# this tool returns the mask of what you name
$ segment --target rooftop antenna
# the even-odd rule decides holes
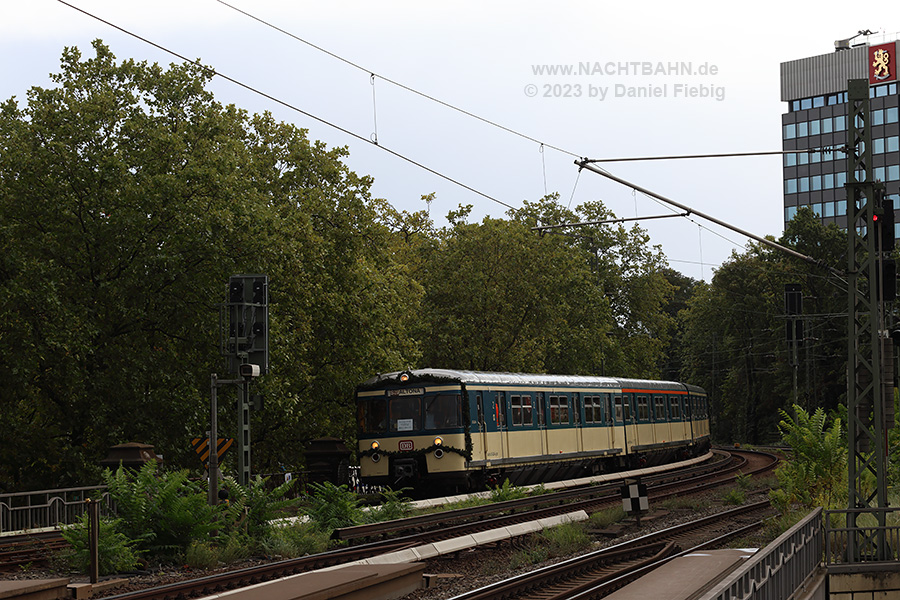
[[[856,35],[849,38],[834,41],[835,50],[836,52],[844,50],[847,50],[851,48],[850,42],[854,39],[862,35],[868,36],[875,34],[871,30],[867,29],[863,30],[859,30]]]

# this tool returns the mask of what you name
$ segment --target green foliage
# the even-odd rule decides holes
[[[749,244],[743,253],[736,253],[716,271],[711,283],[699,283],[678,319],[683,330],[682,353],[682,379],[704,387],[709,394],[714,438],[729,443],[774,443],[778,438],[779,410],[789,409],[791,402],[812,410],[820,405],[830,412],[840,405],[846,391],[846,293],[839,290],[825,270],[759,244]],[[846,235],[833,224],[826,226],[809,209],[801,208],[786,228],[779,242],[833,267],[843,268],[846,264]],[[800,283],[804,298],[804,335],[808,340],[795,357],[785,342],[784,287],[786,283]],[[793,383],[795,362],[797,379],[796,398]]]
[[[96,465],[110,446],[128,441],[147,441],[173,465],[196,465],[188,440],[206,430],[209,372],[221,372],[217,324],[229,274],[250,272],[270,275],[270,373],[257,384],[269,400],[266,411],[253,414],[254,467],[264,472],[302,463],[302,445],[295,441],[329,434],[349,439],[353,428],[352,407],[345,401],[364,377],[414,363],[420,356],[410,330],[422,291],[398,259],[394,232],[386,222],[387,202],[370,198],[371,178],[356,176],[343,162],[348,150],[310,141],[304,129],[218,103],[206,88],[213,71],[189,64],[166,67],[129,60],[120,62],[99,40],[90,59],[74,48],[66,48],[51,87],[30,89],[23,107],[14,98],[0,104],[0,351],[6,358],[0,365],[5,392],[0,399],[0,412],[17,435],[0,438],[0,478],[8,489],[43,489],[90,483],[101,476]]]
[[[329,534],[310,524],[297,523],[289,526],[275,528],[261,541],[261,548],[267,556],[277,556],[283,558],[293,558],[323,552],[329,547]]]
[[[186,471],[166,472],[158,469],[155,461],[149,461],[137,473],[121,467],[115,471],[104,470],[104,479],[121,521],[122,531],[128,539],[135,541],[139,549],[154,557],[179,556],[193,541],[204,539],[217,527],[217,516],[214,509],[208,505],[206,491],[188,479]]]
[[[742,505],[747,498],[743,489],[733,488],[724,494],[722,498],[722,502],[727,505]]]
[[[133,570],[140,562],[140,551],[135,547],[136,543],[119,530],[122,528],[122,519],[112,520],[101,518],[99,523],[98,556],[98,569],[101,576]],[[82,573],[90,573],[90,544],[88,515],[84,514],[73,525],[61,527],[61,535],[70,544],[70,548],[62,550],[59,557],[67,567]]]
[[[551,558],[570,555],[590,547],[592,538],[585,532],[584,526],[579,523],[566,523],[558,526],[546,529],[526,539],[526,547],[513,555],[510,560],[510,566],[514,569],[542,562]]]
[[[519,499],[527,497],[528,493],[522,488],[511,485],[508,478],[504,480],[503,484],[496,486],[490,491],[490,498],[491,502],[501,502]]]
[[[624,509],[620,506],[616,506],[614,507],[595,512],[590,515],[588,523],[593,527],[602,529],[607,527],[612,524],[623,520],[625,517]]]
[[[769,494],[774,505],[785,513],[793,503],[806,507],[821,506],[825,508],[836,508],[842,504],[847,478],[847,445],[840,418],[835,418],[829,428],[824,410],[820,407],[811,415],[801,407],[794,405],[795,419],[782,410],[779,426],[784,442],[792,448],[791,458],[782,462],[776,471],[780,487]]]
[[[366,520],[370,522],[379,522],[393,520],[403,518],[409,516],[411,509],[411,501],[402,495],[409,489],[408,488],[396,490],[387,489],[380,492],[380,504],[371,508],[365,515]]]
[[[735,481],[741,491],[745,491],[749,490],[753,484],[753,477],[749,474],[740,473],[735,477]]]
[[[212,544],[208,542],[194,540],[190,543],[185,551],[184,564],[191,568],[198,569],[210,569],[217,566],[219,562],[219,553],[217,548]]]
[[[363,512],[360,507],[360,501],[356,494],[350,491],[346,485],[337,486],[329,482],[308,484],[309,494],[306,498],[303,510],[317,528],[328,533],[335,529],[361,524],[365,519]]]
[[[293,486],[294,480],[287,481],[271,490],[267,486],[268,479],[256,476],[247,487],[241,486],[233,477],[225,477],[223,487],[229,491],[229,502],[223,508],[222,523],[225,530],[240,530],[253,540],[261,540],[271,531],[273,520],[294,513],[301,500],[285,498],[287,494]]]

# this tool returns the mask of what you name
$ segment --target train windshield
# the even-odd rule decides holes
[[[398,432],[418,430],[421,429],[421,410],[422,396],[402,396],[390,398],[390,430]]]
[[[425,398],[425,429],[438,429],[455,428],[460,426],[460,395],[441,394],[431,397]]]
[[[371,432],[384,432],[387,428],[387,401],[383,398],[376,398],[372,399],[359,400],[357,406],[357,418],[360,431]]]

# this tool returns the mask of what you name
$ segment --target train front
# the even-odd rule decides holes
[[[376,377],[360,385],[357,391],[358,441],[361,480],[363,484],[388,486],[393,489],[409,487],[419,490],[437,488],[453,490],[467,486],[466,464],[471,455],[471,443],[468,429],[469,411],[464,385],[447,371],[423,370],[392,373]]]

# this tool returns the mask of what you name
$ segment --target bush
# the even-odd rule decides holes
[[[491,502],[500,502],[524,498],[529,495],[521,488],[511,485],[509,480],[507,477],[502,485],[494,487],[491,491]]]
[[[99,575],[105,575],[133,570],[140,562],[140,553],[134,548],[135,542],[119,531],[122,519],[112,520],[101,518],[99,523],[98,564]],[[66,566],[82,573],[90,573],[90,549],[88,515],[84,514],[74,524],[62,527],[61,534],[71,547],[61,551],[59,557]]]
[[[349,490],[346,485],[337,486],[329,482],[311,483],[308,487],[310,492],[306,499],[306,505],[304,511],[310,519],[312,523],[322,531],[329,533],[335,529],[361,524],[365,521],[358,496]]]
[[[402,495],[408,488],[395,491],[388,489],[381,492],[381,504],[370,509],[366,515],[366,520],[370,522],[379,522],[400,519],[408,516],[411,511],[411,504],[410,500]]]
[[[261,548],[267,556],[279,556],[283,558],[293,558],[323,552],[328,548],[329,540],[329,535],[311,524],[297,523],[289,526],[274,528],[261,543]]]
[[[138,472],[127,470],[122,467],[115,471],[105,470],[103,476],[120,518],[122,531],[128,539],[135,541],[140,549],[155,557],[162,558],[174,558],[182,555],[192,541],[206,539],[210,532],[218,528],[216,509],[207,504],[207,493],[199,484],[189,481],[186,470],[171,472],[159,471],[156,462],[147,462]]]
[[[229,502],[222,505],[222,525],[227,531],[240,530],[253,540],[260,541],[268,535],[272,527],[271,522],[275,519],[294,512],[301,500],[285,498],[293,485],[294,480],[287,481],[270,491],[267,487],[267,479],[258,476],[247,487],[241,486],[233,477],[225,477],[224,486],[229,492]]]
[[[775,472],[781,488],[769,493],[773,504],[783,512],[795,503],[807,507],[822,506],[826,508],[842,506],[847,478],[847,445],[844,439],[841,419],[835,418],[830,428],[826,428],[826,414],[820,407],[811,415],[801,407],[794,405],[795,420],[783,410],[779,426],[783,439],[793,450],[791,459],[782,462]]]

